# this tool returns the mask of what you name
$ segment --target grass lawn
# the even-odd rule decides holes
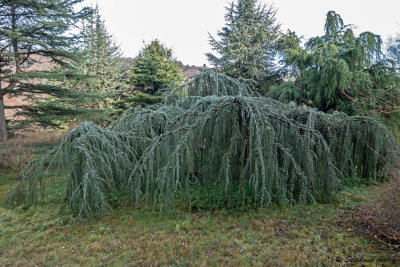
[[[256,211],[238,212],[220,211],[216,212],[206,211],[191,213],[181,212],[164,214],[136,210],[130,207],[116,209],[113,214],[95,221],[70,223],[71,219],[68,215],[60,215],[63,192],[55,190],[47,203],[43,203],[35,207],[22,207],[12,210],[4,208],[0,203],[0,266],[134,266],[263,266],[267,265],[278,266],[314,266],[351,265],[345,260],[361,261],[354,266],[376,266],[376,261],[389,259],[392,263],[378,263],[378,265],[395,266],[396,255],[392,252],[383,250],[376,242],[360,234],[349,226],[345,219],[353,207],[360,204],[368,195],[368,188],[347,189],[340,194],[338,202],[333,204],[320,204],[310,205],[302,209],[298,207],[272,208]],[[1,169],[0,178],[0,201],[2,202],[7,191],[15,184],[16,174]],[[342,262],[336,262],[341,257]]]

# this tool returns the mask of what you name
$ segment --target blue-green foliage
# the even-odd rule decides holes
[[[209,42],[214,52],[206,54],[209,62],[215,69],[225,74],[246,82],[259,91],[275,80],[276,72],[274,59],[276,52],[276,41],[280,35],[280,24],[276,22],[276,11],[272,5],[267,5],[263,4],[258,0],[236,0],[229,4],[226,9],[225,22],[225,26],[217,33],[218,39],[209,34]]]
[[[246,85],[226,76],[209,71],[194,77],[187,83],[177,88],[168,90],[162,103],[143,108],[129,110],[109,128],[105,129],[91,123],[85,123],[70,132],[58,147],[43,159],[34,163],[29,171],[21,174],[22,180],[9,195],[7,201],[10,206],[25,202],[34,203],[46,197],[45,178],[56,174],[63,175],[67,179],[66,200],[74,216],[95,217],[103,215],[117,202],[116,197],[139,206],[149,206],[160,210],[182,205],[188,208],[253,207],[267,206],[273,203],[281,204],[328,200],[345,184],[352,183],[359,179],[366,181],[379,178],[383,167],[391,161],[392,153],[386,149],[393,147],[389,131],[378,122],[364,117],[349,117],[342,113],[326,114],[313,109],[298,107],[292,103],[286,104],[267,98],[261,97]],[[51,159],[50,164],[44,164],[46,159]]]

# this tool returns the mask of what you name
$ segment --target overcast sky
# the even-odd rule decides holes
[[[157,38],[169,47],[173,48],[176,57],[185,64],[201,66],[208,63],[204,54],[211,51],[208,41],[208,33],[215,35],[224,25],[225,6],[232,1],[224,0],[86,0],[86,4],[99,5],[101,14],[109,31],[120,45],[125,56],[135,57],[143,46],[143,41],[148,42]],[[268,1],[262,0],[262,2],[272,4],[277,10],[277,20],[282,26],[282,30],[290,29],[307,38],[323,34],[323,27],[326,13],[330,10],[334,10],[342,16],[345,24],[353,24],[357,27],[356,32],[370,31],[381,35],[385,40],[390,36],[400,32],[400,0],[291,0],[280,0]]]

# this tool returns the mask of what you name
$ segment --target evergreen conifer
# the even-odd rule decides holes
[[[225,16],[226,25],[218,33],[219,40],[210,35],[210,43],[216,54],[207,53],[208,60],[217,70],[231,77],[241,79],[252,85],[253,89],[265,86],[275,79],[276,71],[274,60],[276,52],[276,42],[280,34],[280,26],[276,21],[276,10],[270,5],[263,5],[257,0],[238,0],[232,3],[227,8],[227,12]]]
[[[80,36],[73,33],[77,31],[75,27],[90,16],[92,9],[85,7],[78,10],[78,4],[84,0],[1,0],[0,5],[0,100],[0,125],[1,141],[5,141],[7,137],[6,119],[4,109],[9,108],[19,109],[18,114],[23,116],[24,120],[14,121],[20,128],[30,123],[34,123],[44,126],[56,126],[65,119],[79,116],[89,115],[89,111],[84,105],[91,96],[79,94],[76,90],[72,90],[63,86],[65,80],[83,78],[80,72],[72,67],[73,63],[79,60],[80,55],[77,51]],[[4,95],[14,96],[23,95],[30,104],[17,107],[4,107]],[[39,63],[45,64],[47,68],[41,70],[35,66]]]
[[[134,59],[131,72],[131,83],[145,93],[154,94],[161,89],[168,87],[172,82],[182,80],[184,75],[181,73],[182,67],[182,63],[178,61],[174,58],[172,49],[168,48],[158,40],[156,39],[145,45],[145,47],[140,51],[138,56]]]

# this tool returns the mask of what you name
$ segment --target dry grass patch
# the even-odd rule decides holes
[[[9,139],[7,142],[0,144],[0,167],[18,172],[22,171],[32,160],[35,156],[37,154],[42,152],[40,148],[41,147],[49,145],[53,145],[60,142],[61,138],[65,133],[65,131],[60,131],[41,129],[33,129],[29,131],[20,132],[16,133],[14,137]]]
[[[356,210],[353,216],[354,223],[359,227],[362,232],[366,233],[380,243],[394,250],[400,251],[400,169],[392,169],[389,175],[389,181],[377,187],[370,200]]]

